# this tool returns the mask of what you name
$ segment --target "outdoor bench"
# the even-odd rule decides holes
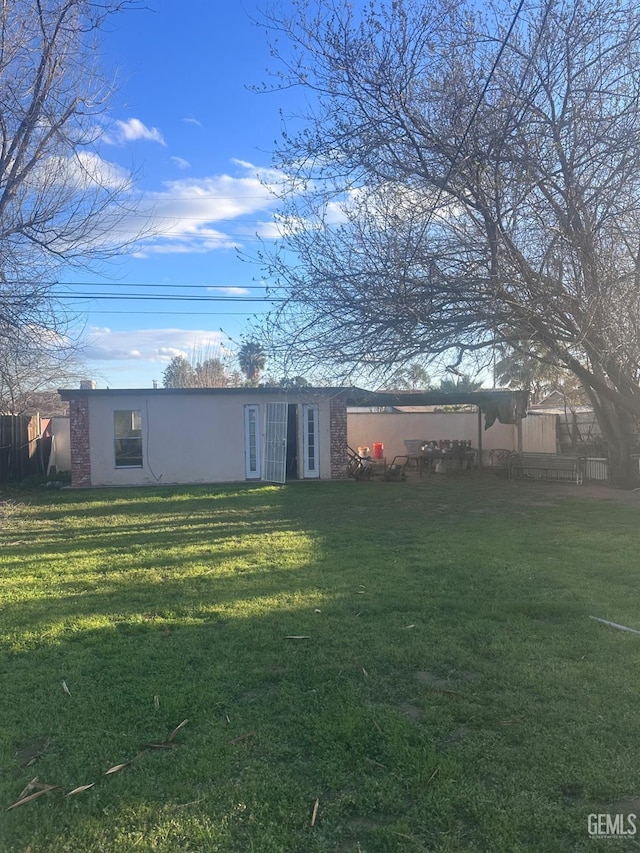
[[[580,458],[555,454],[535,453],[516,453],[509,458],[509,476],[511,480],[520,477],[526,477],[540,479],[549,479],[575,481],[577,485],[581,485],[583,481],[583,472]]]

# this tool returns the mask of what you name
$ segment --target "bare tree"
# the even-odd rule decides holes
[[[551,361],[573,372],[585,388],[606,438],[615,481],[628,486],[631,480],[631,434],[640,409],[640,8],[630,0],[548,0],[530,9],[490,2],[483,15],[473,6],[447,0],[405,0],[366,7],[359,18],[350,3],[340,8],[330,0],[300,1],[288,20],[270,14],[270,26],[287,36],[288,53],[281,53],[283,85],[298,85],[309,91],[312,108],[301,131],[285,136],[278,155],[279,165],[291,175],[290,191],[284,196],[281,250],[264,259],[270,271],[286,289],[289,298],[271,318],[272,347],[276,353],[294,349],[303,364],[329,360],[345,369],[359,363],[373,369],[424,357],[457,367],[475,353],[489,353],[495,344],[520,349],[528,342]]]
[[[113,86],[101,76],[97,63],[99,35],[107,20],[122,9],[133,6],[137,0],[5,0],[0,7],[0,337],[36,326],[60,333],[67,317],[52,287],[61,268],[119,254],[128,241],[118,229],[130,201],[131,175],[100,158],[96,147],[104,130],[104,117]]]
[[[229,379],[223,361],[217,357],[212,357],[201,362],[196,365],[195,370],[196,382],[198,387],[227,387],[229,384]]]
[[[203,388],[226,387],[233,383],[237,376],[229,366],[230,356],[221,347],[213,345],[201,345],[194,348],[188,359],[182,355],[176,356],[171,360],[163,374],[163,387],[168,388]]]
[[[56,389],[65,384],[76,384],[83,374],[83,367],[75,344],[49,330],[24,324],[18,329],[11,329],[0,338],[0,414],[20,414],[37,410],[45,399],[50,410],[52,402],[49,398],[53,393],[57,399]]]

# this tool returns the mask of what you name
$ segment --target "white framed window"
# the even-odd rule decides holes
[[[248,479],[261,479],[261,445],[260,422],[260,406],[252,404],[244,406],[244,432],[245,454],[245,477]]]
[[[138,410],[114,410],[114,452],[115,468],[122,468],[143,467],[142,426],[142,413]]]
[[[305,478],[310,478],[319,477],[320,473],[319,467],[318,442],[318,407],[315,405],[303,405],[303,472]]]

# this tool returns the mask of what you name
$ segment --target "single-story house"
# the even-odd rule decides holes
[[[283,482],[287,479],[346,478],[346,397],[342,388],[307,388],[285,390],[278,388],[99,389],[84,387],[79,389],[59,391],[61,398],[69,403],[72,485],[77,486],[95,486],[177,484],[258,480]]]
[[[482,391],[454,396],[429,391],[422,394],[384,394],[346,387],[306,387],[291,389],[272,387],[153,389],[99,389],[85,386],[78,389],[59,391],[62,400],[69,403],[72,484],[77,487],[94,486],[178,484],[259,480],[282,483],[289,479],[342,479],[347,477],[347,406],[380,406],[439,403],[474,403],[485,415],[486,422],[499,421],[513,423],[526,413],[526,393],[505,391]]]

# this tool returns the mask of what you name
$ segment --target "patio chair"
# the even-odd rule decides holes
[[[409,440],[404,440],[404,442],[408,464],[414,464],[419,474],[422,475],[423,471],[423,462],[422,449],[426,441],[422,439],[413,439]]]
[[[373,472],[373,468],[370,459],[361,456],[348,445],[348,475],[357,480],[367,480],[371,478]]]

